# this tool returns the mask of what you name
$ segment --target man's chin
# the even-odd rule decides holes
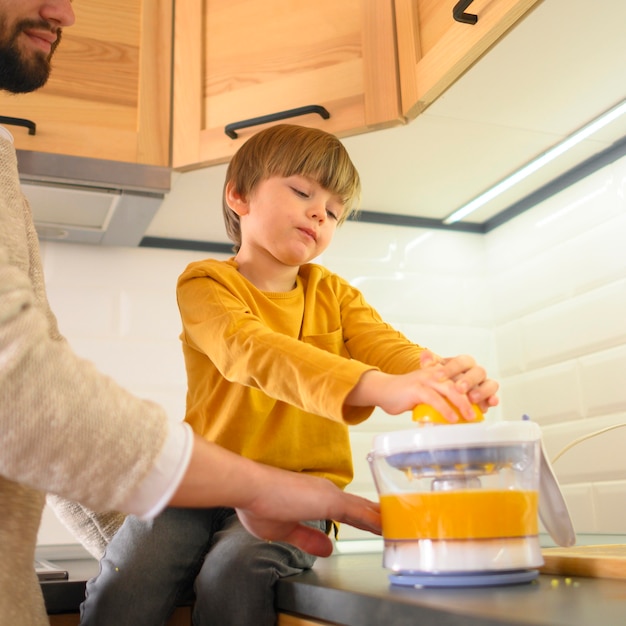
[[[16,35],[4,44],[0,43],[0,89],[15,93],[29,93],[38,89],[45,85],[49,77],[51,69],[51,58],[61,39],[61,31],[57,31],[57,38],[52,45],[50,50],[45,50],[40,47],[35,46],[22,30],[18,30]]]
[[[16,94],[21,93],[30,93],[40,88],[46,84],[50,74],[50,63],[45,55],[40,54],[28,61],[13,58],[10,63],[3,55],[0,54],[0,89],[2,89]]]

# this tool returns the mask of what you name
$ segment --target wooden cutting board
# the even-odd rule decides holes
[[[539,570],[544,574],[552,574],[570,576],[580,576],[621,579],[626,579],[626,544],[607,544],[603,545],[574,546],[567,548],[543,548],[542,553],[545,563]]]

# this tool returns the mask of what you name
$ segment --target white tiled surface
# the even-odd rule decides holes
[[[626,270],[626,159],[621,159],[485,236],[358,223],[346,223],[338,232],[331,247],[320,261],[358,286],[386,320],[415,341],[445,355],[471,353],[501,384],[501,406],[489,412],[489,419],[518,419],[526,412],[543,427],[546,446],[551,458],[574,439],[603,428],[626,422]],[[173,418],[180,419],[184,411],[185,379],[179,341],[180,326],[174,293],[177,276],[200,253],[162,250],[88,247],[48,243],[42,246],[50,299],[64,333],[77,351],[134,392],[162,403]],[[617,428],[575,446],[554,464],[578,532],[626,533],[626,428]],[[366,460],[375,433],[412,427],[409,414],[391,417],[377,410],[370,420],[352,430],[356,475],[350,491],[376,497]],[[40,543],[67,543],[72,541],[47,511],[40,537]],[[363,536],[346,527],[341,533],[344,538]]]
[[[524,411],[542,425],[546,447],[551,458],[575,439],[626,421],[626,388],[623,382],[626,371],[626,247],[623,243],[626,232],[626,158],[583,180],[486,236],[486,251],[492,290],[495,340],[502,392],[502,412],[508,419]],[[577,532],[623,533],[626,529],[626,428],[618,428],[575,445],[553,465],[562,486]]]

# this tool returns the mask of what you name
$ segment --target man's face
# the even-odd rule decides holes
[[[50,60],[61,39],[61,28],[70,25],[74,22],[74,16],[70,0],[0,0],[0,88],[15,93],[24,93],[34,91],[45,84],[49,76],[51,67]]]

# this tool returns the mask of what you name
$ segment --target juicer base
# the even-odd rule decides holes
[[[526,537],[460,540],[384,540],[383,565],[395,574],[409,574],[416,573],[439,575],[447,575],[466,574],[491,572],[495,573],[527,570],[544,565],[538,536]]]
[[[515,571],[489,572],[478,572],[458,574],[429,574],[420,572],[401,574],[393,574],[389,575],[390,582],[395,585],[414,587],[471,587],[500,586],[527,583],[536,579],[539,574],[539,570],[519,570]]]

